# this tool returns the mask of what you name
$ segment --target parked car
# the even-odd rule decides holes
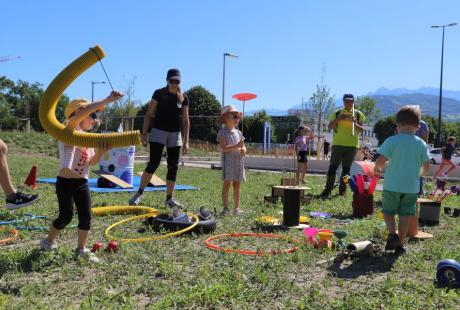
[[[442,153],[440,148],[435,148],[430,150],[431,159],[431,163],[434,164],[440,164],[442,160]],[[452,160],[456,165],[460,165],[460,156],[454,153],[452,156]]]

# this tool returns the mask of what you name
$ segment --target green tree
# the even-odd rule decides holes
[[[210,92],[202,86],[194,86],[185,92],[190,102],[189,110],[190,120],[190,139],[195,139],[207,141],[214,143],[216,141],[217,133],[220,128],[220,124],[217,117],[220,115],[221,107],[214,94]]]
[[[123,91],[124,95],[121,99],[117,101],[112,104],[105,110],[104,115],[105,120],[107,123],[106,125],[109,130],[115,130],[119,127],[120,123],[125,131],[130,130],[134,127],[134,118],[137,114],[139,109],[138,107],[140,103],[139,101],[135,99],[135,85],[136,77],[134,77],[129,81],[127,81],[127,84]]]
[[[247,142],[253,142],[262,143],[264,136],[264,123],[267,121],[271,123],[272,127],[270,140],[272,141],[276,141],[275,129],[271,118],[264,109],[260,111],[255,112],[253,116],[245,117],[244,122],[244,128],[243,132]]]
[[[372,123],[379,118],[380,110],[376,108],[377,100],[370,96],[359,96],[356,101],[356,109],[360,110],[366,117],[365,123],[368,125]]]
[[[373,130],[378,141],[378,145],[380,146],[387,138],[396,134],[396,127],[395,118],[393,116],[382,119],[381,119],[376,122],[373,128]]]

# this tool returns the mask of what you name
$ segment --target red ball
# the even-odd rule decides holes
[[[102,249],[103,245],[103,243],[99,241],[95,243],[94,243],[91,251],[94,252],[96,252]]]
[[[107,251],[110,252],[117,252],[118,250],[118,245],[116,241],[112,240],[108,242]]]

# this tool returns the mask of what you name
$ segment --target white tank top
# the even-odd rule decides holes
[[[78,147],[71,145],[67,145],[59,141],[59,143],[60,170],[67,168],[71,170],[74,173],[82,177],[83,178],[88,179],[89,175],[89,170],[90,166],[89,163],[92,159],[95,153],[93,148],[86,148]]]

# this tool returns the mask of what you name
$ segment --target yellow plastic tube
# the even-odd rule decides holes
[[[199,224],[199,218],[194,214],[189,213],[188,215],[194,219],[194,223],[192,225],[185,228],[181,230],[162,235],[158,236],[147,237],[137,238],[118,238],[111,235],[110,232],[112,229],[124,223],[132,221],[139,219],[146,218],[153,216],[160,215],[157,213],[150,214],[144,214],[124,219],[120,221],[109,226],[105,231],[105,237],[109,240],[114,240],[118,241],[122,243],[138,243],[143,242],[154,241],[164,239],[171,237],[180,235],[191,230]]]
[[[100,59],[104,58],[105,54],[101,47],[97,45],[76,59],[56,76],[47,88],[40,103],[39,110],[39,115],[40,121],[44,129],[52,136],[63,143],[76,146],[97,148],[102,143],[106,143],[113,147],[120,147],[141,144],[140,133],[138,130],[119,133],[107,133],[103,134],[82,132],[69,129],[57,120],[55,111],[61,96],[67,87],[79,76]]]
[[[96,216],[114,215],[127,214],[150,214],[157,213],[157,210],[154,208],[142,206],[106,206],[102,207],[98,207],[92,208],[93,215]]]

